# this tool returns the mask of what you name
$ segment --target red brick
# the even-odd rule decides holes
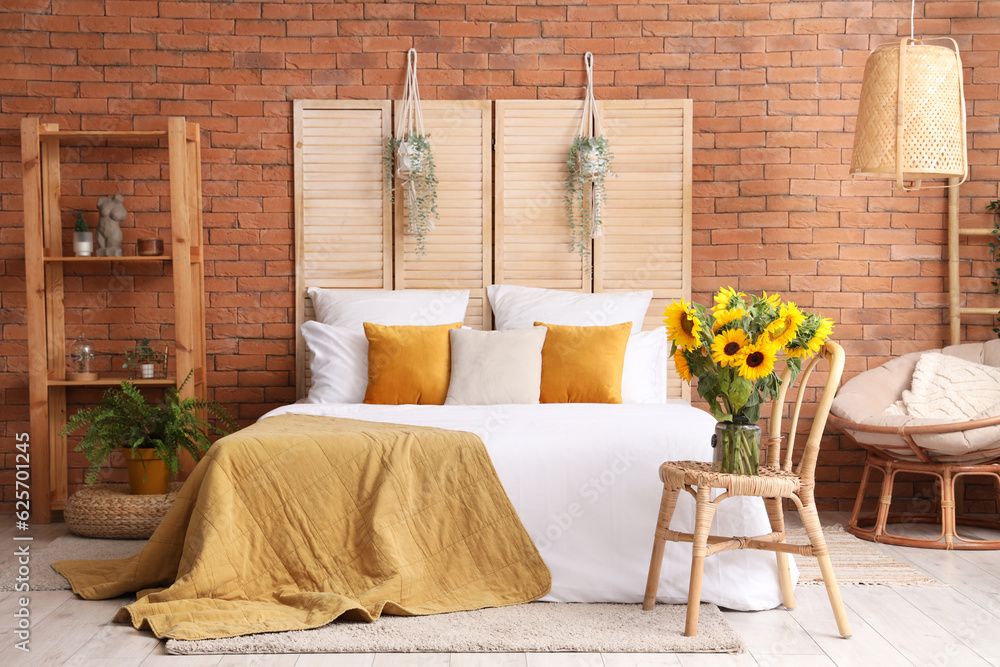
[[[494,21],[516,21],[516,8],[512,6],[466,5],[466,19],[471,20]]]
[[[439,30],[438,34],[442,36],[459,37],[480,37],[484,38],[490,36],[490,23],[486,22],[452,21],[442,21],[439,25]]]
[[[562,40],[557,39],[539,38],[533,38],[529,39],[519,39],[514,42],[514,52],[518,54],[554,54],[562,52]]]
[[[458,5],[417,5],[415,15],[408,17],[401,16],[395,18],[415,18],[421,20],[462,20],[465,16],[465,7]],[[399,8],[403,10],[405,6],[400,5]],[[390,5],[384,5],[387,9]]]

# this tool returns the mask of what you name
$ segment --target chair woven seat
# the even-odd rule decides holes
[[[765,465],[760,466],[758,475],[747,475],[713,472],[711,462],[685,461],[673,461],[662,464],[660,468],[660,478],[663,483],[675,488],[687,486],[722,488],[728,489],[731,496],[744,495],[774,498],[789,498],[800,490],[800,478],[796,473]]]

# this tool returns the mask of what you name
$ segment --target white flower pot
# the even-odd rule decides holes
[[[586,175],[592,175],[600,172],[602,168],[602,160],[599,149],[594,148],[582,154],[580,162],[581,166],[581,172]]]
[[[412,149],[409,142],[404,141],[399,144],[397,151],[397,156],[396,163],[398,175],[404,178],[406,178],[411,170],[413,161],[411,155]]]
[[[74,231],[73,242],[73,247],[75,255],[79,257],[88,257],[92,255],[94,247],[93,240],[93,232],[80,232]]]

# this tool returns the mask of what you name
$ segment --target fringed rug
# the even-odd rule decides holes
[[[840,525],[824,527],[824,532],[838,584],[843,585],[881,585],[904,586],[922,585],[941,586],[946,585],[915,569],[908,564],[897,560],[869,542],[860,539],[849,533]],[[796,557],[795,562],[799,570],[798,585],[815,585],[823,583],[817,559],[809,557]],[[804,528],[793,528],[786,531],[787,541],[804,545],[808,540]]]
[[[737,653],[746,651],[743,641],[715,605],[701,604],[698,636],[683,637],[686,605],[658,604],[652,612],[643,612],[640,605],[551,603],[535,602],[516,606],[425,616],[404,617],[384,615],[374,623],[337,621],[313,630],[261,634],[223,639],[191,641],[167,640],[166,652],[174,654],[334,653],[412,652],[605,652],[652,653],[689,652]]]

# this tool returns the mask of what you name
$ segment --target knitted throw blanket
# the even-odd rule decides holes
[[[911,388],[903,392],[901,400],[887,410],[885,414],[905,414],[913,417],[946,419],[960,421],[978,417],[982,418],[1000,412],[1000,369],[939,353],[926,353],[918,360],[912,377]]]

